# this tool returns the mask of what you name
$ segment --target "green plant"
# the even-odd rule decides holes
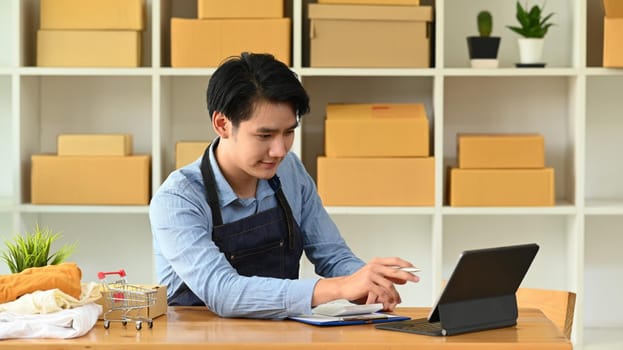
[[[12,273],[18,273],[27,268],[34,267],[39,267],[58,264],[65,261],[75,250],[76,244],[64,245],[55,252],[51,252],[51,244],[62,237],[60,233],[54,233],[47,228],[41,229],[37,224],[33,232],[28,232],[23,235],[16,234],[11,241],[5,241],[7,250],[2,252],[2,258],[7,264]]]
[[[527,11],[528,6],[524,7],[517,0],[516,7],[516,18],[521,26],[506,26],[511,30],[526,38],[543,38],[546,34],[548,30],[553,24],[548,22],[555,13],[550,13],[544,16],[542,12],[544,6],[542,7],[535,5]]]
[[[492,16],[490,12],[485,10],[480,12],[479,12],[477,16],[477,23],[479,34],[482,37],[488,37],[491,35],[493,22],[492,21]]]

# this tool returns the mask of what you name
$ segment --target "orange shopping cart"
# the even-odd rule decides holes
[[[145,288],[135,285],[128,284],[126,280],[126,273],[123,269],[112,272],[99,272],[98,277],[101,283],[103,296],[107,301],[109,308],[104,314],[104,328],[108,329],[111,321],[117,322],[121,322],[124,327],[128,321],[132,321],[136,322],[136,329],[141,330],[143,322],[147,322],[150,329],[153,327],[153,319],[143,316],[143,314],[147,315],[146,309],[155,304],[156,290]]]

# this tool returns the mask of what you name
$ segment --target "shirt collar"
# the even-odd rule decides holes
[[[215,147],[218,143],[220,137],[216,137],[210,146],[209,159],[215,179],[217,194],[219,198],[219,205],[223,207],[227,206],[234,202],[236,202],[239,198],[223,175],[217,162],[215,154]],[[267,180],[261,179],[260,178],[256,192],[256,200],[260,201],[275,194],[275,193],[270,186]]]

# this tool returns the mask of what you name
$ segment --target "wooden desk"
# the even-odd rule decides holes
[[[553,324],[537,309],[521,309],[517,326],[507,328],[446,337],[434,337],[374,329],[374,325],[366,325],[331,327],[318,327],[291,321],[278,321],[219,318],[204,308],[192,307],[170,307],[167,316],[161,316],[154,321],[153,330],[145,326],[141,331],[136,331],[133,322],[124,327],[119,323],[111,323],[110,328],[105,330],[101,321],[84,337],[67,340],[39,339],[33,340],[16,340],[0,341],[2,348],[37,349],[217,349],[353,349],[360,350],[375,349],[421,349],[572,349],[571,344]],[[415,318],[426,317],[428,309],[422,308],[400,308],[397,313]]]

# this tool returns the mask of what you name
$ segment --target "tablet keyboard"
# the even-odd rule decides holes
[[[376,328],[381,329],[420,334],[438,336],[444,335],[444,331],[441,326],[440,322],[430,322],[425,317],[420,319],[416,319],[404,321],[386,323],[377,325]]]

